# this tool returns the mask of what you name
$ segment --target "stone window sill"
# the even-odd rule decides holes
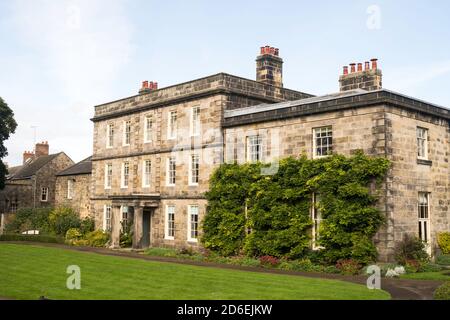
[[[417,164],[421,165],[425,165],[432,166],[432,161],[430,160],[421,159],[417,159]]]

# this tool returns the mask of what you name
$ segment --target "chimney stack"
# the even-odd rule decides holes
[[[382,73],[380,69],[378,69],[377,59],[370,59],[371,65],[368,60],[364,64],[364,71],[362,63],[357,63],[357,69],[355,69],[356,63],[350,63],[351,73],[348,72],[348,66],[344,66],[343,73],[339,78],[340,87],[340,91],[346,91],[358,89],[362,89],[370,91],[373,90],[378,90],[382,88]]]
[[[30,151],[24,151],[23,154],[23,164],[25,164],[30,161],[29,160],[34,158],[34,153]]]
[[[257,56],[256,61],[256,81],[278,87],[283,87],[282,76],[282,68],[283,60],[279,56],[279,50],[280,49],[268,46],[260,47],[260,55]]]
[[[47,141],[39,143],[36,144],[35,149],[35,156],[38,157],[46,155],[49,155],[49,146]]]
[[[146,80],[142,82],[142,86],[139,91],[139,94],[143,94],[151,92],[151,91],[159,89],[158,88],[158,83],[156,82],[150,81],[150,82]]]

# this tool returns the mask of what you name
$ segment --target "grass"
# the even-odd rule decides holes
[[[425,272],[409,273],[401,275],[400,278],[405,279],[426,280],[439,280],[450,281],[450,270],[442,270],[444,271]]]
[[[51,299],[229,299],[353,299],[389,299],[390,295],[386,291],[368,289],[362,285],[333,280],[252,272],[175,264],[120,257],[107,256],[93,253],[80,252],[57,248],[25,245],[0,243],[0,264],[2,268],[0,275],[0,296],[22,299],[37,299],[41,294]],[[70,265],[78,265],[81,270],[81,290],[67,290],[66,285],[67,275],[66,268]]]

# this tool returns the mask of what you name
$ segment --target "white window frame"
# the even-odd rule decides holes
[[[111,232],[112,228],[112,206],[110,205],[104,205],[104,209],[103,224],[103,231],[106,232]],[[109,212],[109,219],[108,216],[108,210]]]
[[[143,160],[142,171],[142,186],[143,188],[147,188],[151,186],[151,174],[152,164],[151,160],[147,159],[145,160]],[[148,168],[148,172],[147,170]]]
[[[74,183],[74,179],[68,179],[67,182],[67,199],[73,199],[73,191]]]
[[[41,190],[41,194],[40,201],[43,202],[48,202],[49,194],[49,188],[47,187],[42,187]],[[43,199],[43,197],[45,194],[45,199]]]
[[[261,162],[263,161],[264,153],[264,144],[263,137],[260,135],[252,135],[246,137],[246,148],[247,162]]]
[[[174,240],[175,238],[175,219],[176,209],[175,205],[166,205],[165,224],[165,239],[168,240]],[[173,221],[173,227],[171,228],[169,228],[169,222],[171,221]],[[171,220],[169,221],[169,215],[172,214],[173,214],[173,220]],[[172,235],[169,235],[169,231],[172,230]],[[172,211],[173,209],[173,212],[169,212],[169,210]]]
[[[10,203],[10,208],[9,212],[12,213],[16,213],[18,209],[18,204],[17,200],[14,201]]]
[[[111,163],[107,163],[109,164],[105,164],[105,179],[104,188],[107,189],[111,189],[112,185],[112,179],[113,167]],[[110,172],[109,169],[109,168],[111,168]],[[111,175],[108,173],[111,172]]]
[[[129,184],[130,170],[130,163],[127,161],[126,161],[122,163],[121,176],[121,188],[125,189],[128,188]],[[125,172],[126,171],[128,172]]]
[[[200,124],[201,126],[200,117],[200,108],[199,106],[195,106],[191,108],[190,127],[190,135],[191,137],[200,135]]]
[[[317,203],[321,200],[318,200],[319,196],[315,193],[312,194],[311,215],[311,219],[313,223],[311,233],[312,231],[312,235],[311,238],[312,242],[311,244],[312,250],[319,250],[324,248],[323,246],[317,245],[318,239],[320,235],[320,226],[323,220],[322,214],[320,210],[320,209],[317,208]]]
[[[167,136],[169,140],[173,140],[177,138],[177,129],[178,131],[177,125],[178,119],[178,115],[177,111],[173,110],[174,111],[169,111],[168,116],[168,124],[167,129],[168,127]]]
[[[428,160],[428,130],[427,128],[419,127],[419,125],[416,129],[417,149],[417,158],[420,159],[424,160]]]
[[[125,120],[123,123],[123,146],[129,146],[131,142],[131,120]]]
[[[109,123],[108,125],[107,123],[106,136],[106,148],[113,148],[114,146],[114,125],[113,123]]]
[[[314,128],[313,129],[313,133],[312,137],[313,139],[313,158],[319,158],[326,157],[332,154],[333,150],[333,129],[331,125],[327,126],[325,126]],[[320,146],[321,150],[321,154],[318,154],[317,149],[319,147],[317,144],[317,139],[327,139],[327,143],[326,144],[322,144],[322,140]],[[322,134],[322,133],[325,129],[327,134],[328,133],[330,134],[329,135],[317,137],[318,133]],[[327,149],[328,154],[323,154],[323,152],[322,148]],[[331,138],[331,144],[328,143],[328,138]]]
[[[152,142],[153,118],[151,115],[147,115],[144,119],[144,143],[148,143]]]
[[[194,153],[190,155],[189,164],[188,180],[190,186],[198,186],[199,182],[200,170],[200,157],[198,154]],[[197,168],[197,170],[196,175],[195,176],[194,173],[194,159],[196,160]],[[198,181],[194,181],[194,177],[196,176],[196,180]]]
[[[166,186],[170,186],[171,187],[175,186],[176,182],[176,157],[174,156],[172,156],[167,158],[166,171]],[[172,159],[175,165],[175,166],[174,170],[171,169],[171,165]],[[172,182],[171,175],[172,171],[173,173],[173,181],[175,182]]]
[[[187,226],[188,226],[187,231],[187,240],[190,242],[198,242],[199,222],[199,206],[197,205],[188,205]],[[194,239],[192,236],[192,224],[193,222],[191,217],[195,215],[196,217],[196,229],[197,235]],[[196,213],[191,212],[194,208],[196,209]]]
[[[430,235],[431,226],[430,211],[430,192],[419,192],[418,195],[418,237],[424,242],[428,244],[431,242]]]

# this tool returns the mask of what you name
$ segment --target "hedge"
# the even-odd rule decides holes
[[[28,241],[32,242],[53,243],[64,243],[64,238],[62,237],[57,236],[41,235],[33,235],[11,234],[2,234],[4,235],[0,235],[0,241]]]

